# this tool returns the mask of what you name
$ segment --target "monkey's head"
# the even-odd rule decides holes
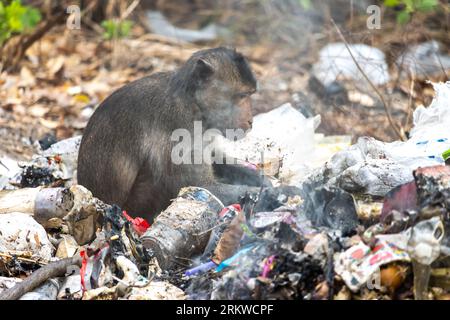
[[[240,129],[245,131],[251,128],[253,119],[252,112],[251,100],[250,96],[256,91],[257,83],[248,63],[244,57],[233,49],[219,47],[219,48],[203,50],[196,53],[190,58],[182,69],[190,75],[191,82],[188,89],[200,111],[203,123],[203,127],[207,129],[218,129],[222,134],[226,134],[227,129],[235,130]]]

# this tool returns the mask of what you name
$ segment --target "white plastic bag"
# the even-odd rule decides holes
[[[411,137],[408,141],[387,143],[379,141],[373,138],[365,137],[360,138],[357,143],[347,150],[337,153],[322,169],[317,175],[325,179],[328,184],[337,185],[350,192],[359,192],[379,196],[383,196],[394,187],[413,180],[412,172],[419,167],[431,166],[444,163],[442,153],[450,148],[450,82],[433,84],[436,91],[436,97],[428,108],[421,107],[414,111],[414,127],[411,132]]]
[[[253,126],[252,130],[242,139],[235,142],[228,140],[223,137],[218,137],[218,148],[222,150],[226,155],[257,165],[271,163],[280,164],[276,168],[277,173],[283,182],[291,183],[310,172],[312,169],[307,166],[313,154],[315,145],[315,130],[320,123],[320,116],[307,119],[300,112],[295,109],[289,103],[281,106],[267,113],[261,114],[254,117]],[[269,174],[274,172],[265,172]]]

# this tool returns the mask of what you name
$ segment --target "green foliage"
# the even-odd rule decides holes
[[[21,4],[21,0],[16,0],[10,1],[0,0],[0,45],[1,45],[14,34],[18,34],[26,32],[30,30],[36,26],[41,20],[41,15],[38,9],[33,8],[29,6],[25,6]]]
[[[132,21],[128,20],[121,21],[115,20],[109,19],[111,20],[106,20],[101,23],[102,27],[104,28],[105,32],[103,35],[105,39],[109,40],[122,38],[127,37],[130,33],[133,23]]]
[[[447,149],[444,153],[443,151],[442,157],[443,155],[444,160],[449,160],[450,158],[450,149],[448,151]]]
[[[418,11],[423,12],[428,12],[436,9],[439,4],[439,0],[384,0],[384,6],[394,8],[400,10],[397,14],[397,22],[400,24],[405,24],[410,20],[413,13]]]
[[[311,9],[312,5],[311,0],[299,0],[300,4],[303,8],[307,10]]]

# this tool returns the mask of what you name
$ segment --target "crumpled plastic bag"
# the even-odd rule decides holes
[[[23,187],[24,178],[28,173],[37,170],[41,172],[42,177],[36,177],[30,180],[37,180],[35,181],[30,181],[26,180],[26,183],[32,185],[25,185],[25,187],[35,187],[39,185],[48,185],[57,180],[65,181],[67,186],[72,185],[76,183],[76,176],[78,152],[81,141],[81,136],[78,136],[60,141],[50,146],[49,148],[34,155],[30,162],[20,162],[19,165],[22,169],[15,176],[11,178],[11,183],[22,185]]]
[[[164,16],[161,12],[157,11],[147,11],[146,15],[149,23],[150,27],[154,33],[171,38],[177,39],[179,41],[193,42],[204,41],[209,41],[214,40],[218,37],[219,29],[215,24],[211,24],[205,27],[200,30],[194,30],[179,28],[171,24]]]
[[[9,213],[7,214],[0,214],[0,252],[19,251],[31,252],[33,257],[47,261],[51,260],[54,248],[50,241],[44,228],[29,215],[22,213]]]
[[[0,158],[0,190],[7,189],[12,189],[13,187],[9,184],[9,180],[12,178],[21,171],[20,167],[18,165],[18,161],[15,160],[5,156],[4,156]]]
[[[40,153],[40,157],[44,157],[46,158],[54,156],[59,155],[61,159],[60,163],[61,179],[71,179],[76,177],[77,161],[79,148],[81,143],[82,136],[76,136],[71,138],[59,141]]]
[[[337,152],[325,166],[311,175],[310,179],[324,182],[328,185],[337,185],[349,192],[362,193],[378,196],[385,196],[387,192],[395,187],[413,180],[412,172],[419,167],[431,166],[444,163],[442,153],[450,148],[450,104],[450,82],[433,84],[437,94],[428,108],[420,107],[414,111],[414,127],[411,132],[411,138],[405,142],[398,141],[390,143],[385,143],[369,137],[361,137],[357,143],[346,150]]]
[[[408,72],[405,76],[411,73],[415,78],[422,79],[428,79],[432,76],[441,74],[445,71],[450,69],[450,56],[442,52],[441,54],[440,45],[436,40],[432,40],[409,47],[404,54],[401,55],[397,58],[396,63],[400,68]]]
[[[217,148],[229,156],[244,160],[256,165],[263,165],[265,172],[270,175],[277,174],[280,180],[291,185],[295,181],[299,181],[303,176],[312,171],[308,166],[315,147],[314,132],[320,123],[320,115],[313,118],[305,118],[302,114],[287,103],[269,112],[255,116],[252,129],[243,139],[233,142],[223,137],[219,136],[217,140]],[[268,168],[269,165],[274,168]]]
[[[319,53],[319,61],[313,67],[313,73],[318,80],[325,86],[329,86],[334,82],[342,78],[355,80],[355,82],[367,82],[355,63],[349,51],[344,43],[331,43],[322,48]],[[349,48],[355,59],[369,79],[376,85],[383,85],[389,81],[389,77],[388,66],[386,62],[384,53],[379,49],[362,44],[350,44]]]
[[[422,137],[429,134],[428,131],[433,131],[438,134],[447,133],[449,132],[448,127],[450,123],[450,80],[449,82],[433,84],[436,93],[435,97],[428,108],[420,105],[415,111],[413,120],[414,126],[411,131],[411,135],[414,137]]]

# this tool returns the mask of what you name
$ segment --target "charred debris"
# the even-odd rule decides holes
[[[444,99],[450,91],[449,83],[436,85],[437,95],[431,107],[415,112],[415,127],[409,140],[405,142],[384,143],[371,138],[361,138],[355,145],[343,147],[326,161],[317,161],[315,167],[291,166],[297,162],[305,163],[304,152],[295,153],[296,144],[284,144],[275,133],[271,144],[265,144],[249,138],[239,143],[236,153],[250,152],[247,158],[256,157],[258,148],[264,144],[282,153],[268,149],[264,164],[255,161],[259,169],[272,171],[270,177],[276,185],[280,180],[299,187],[301,191],[297,196],[267,197],[266,193],[244,194],[236,204],[226,207],[208,190],[195,187],[183,188],[167,209],[162,212],[151,225],[142,218],[131,216],[120,208],[106,204],[93,197],[90,191],[73,181],[80,138],[76,137],[53,144],[35,156],[31,162],[20,164],[16,173],[3,183],[0,193],[0,299],[317,299],[449,299],[450,207],[450,167],[445,165],[446,151],[450,147],[447,127],[449,119],[444,107]],[[270,112],[281,122],[294,117],[290,106],[283,106]],[[276,161],[278,156],[290,157],[282,150],[294,150],[289,161]],[[336,147],[342,140],[330,139],[320,144]],[[254,121],[264,125],[265,118],[261,116]],[[313,121],[301,115],[302,121]],[[305,132],[292,131],[305,137]]]

